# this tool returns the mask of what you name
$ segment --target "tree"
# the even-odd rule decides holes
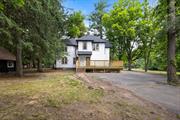
[[[56,58],[56,52],[59,47],[62,43],[61,42],[61,37],[63,29],[63,24],[65,20],[64,17],[63,8],[58,0],[50,1],[52,0],[37,0],[25,1],[24,6],[22,7],[17,6],[19,7],[14,6],[14,2],[13,0],[11,1],[4,1],[3,4],[3,12],[1,12],[0,20],[1,18],[0,24],[2,25],[2,29],[0,29],[0,33],[3,37],[1,41],[2,45],[4,46],[8,46],[12,48],[17,51],[17,69],[16,69],[18,73],[22,73],[22,63],[26,64],[29,62],[33,61],[33,63],[37,63],[38,72],[39,71],[41,71],[42,64],[50,63],[52,64]],[[9,39],[4,39],[4,38],[8,38]],[[21,1],[23,0],[19,0],[17,1]],[[22,74],[18,75],[22,76]]]
[[[92,23],[90,26],[90,28],[96,29],[99,33],[98,36],[99,34],[100,38],[103,38],[103,29],[102,18],[105,13],[106,13],[106,9],[108,6],[106,1],[104,0],[100,0],[99,2],[94,4],[95,10],[96,11],[94,11],[90,14],[89,19]]]
[[[0,2],[0,18],[2,21],[0,23],[2,26],[2,28],[0,30],[0,34],[5,37],[9,39],[5,40],[3,39],[5,38],[1,38],[2,44],[2,45],[7,46],[9,44],[10,46],[14,46],[12,48],[16,49],[16,53],[15,51],[16,57],[16,65],[17,75],[21,77],[22,77],[23,73],[22,64],[22,58],[21,60],[22,52],[22,40],[21,40],[23,32],[22,26],[19,24],[17,23],[22,23],[22,19],[18,19],[20,18],[22,14],[21,14],[20,10],[22,10],[24,4],[24,0],[15,1],[13,0],[8,1],[2,0],[4,1]],[[17,12],[19,14],[13,14]]]
[[[67,25],[67,36],[69,36],[71,38],[79,37],[83,36],[86,31],[86,26],[85,28],[84,21],[85,17],[82,15],[81,11],[77,11],[79,12],[73,12],[72,14],[68,15],[66,23]]]
[[[176,29],[175,25],[176,21],[175,22],[176,18],[176,14],[175,5],[176,1],[174,0],[167,0],[168,5],[167,9],[168,19],[168,33],[167,31],[168,37],[167,49],[168,59],[167,75],[167,79],[168,83],[174,83],[178,82],[176,76],[176,65],[175,58],[176,54],[175,53],[176,49],[175,51],[176,45]]]
[[[141,46],[141,50],[144,61],[144,68],[145,72],[147,72],[150,60],[150,56],[156,37],[157,33],[159,32],[159,28],[156,17],[155,17],[154,13],[154,9],[149,6],[149,4],[148,0],[145,0],[143,3],[143,15],[141,20],[140,21],[138,33],[139,33],[140,43],[139,45]]]
[[[127,0],[119,0],[119,2],[114,5],[113,10],[111,10],[109,14],[105,14],[103,17],[103,23],[106,29],[108,34],[111,33],[113,34],[115,39],[116,39],[114,42],[115,48],[118,49],[117,51],[122,54],[122,53],[125,55],[128,62],[128,70],[131,70],[131,66],[133,61],[138,58],[140,52],[139,51],[138,45],[139,41],[138,32],[137,32],[139,24],[140,19],[142,16],[142,10],[140,2],[137,0],[133,1]]]

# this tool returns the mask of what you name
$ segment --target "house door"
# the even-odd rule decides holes
[[[86,57],[86,66],[89,67],[90,65],[90,57]]]

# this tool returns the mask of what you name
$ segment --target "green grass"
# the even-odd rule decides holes
[[[154,70],[148,70],[148,72],[147,73],[160,74],[166,75],[168,73],[166,71],[162,71]],[[142,69],[131,69],[134,71],[144,72],[144,70]],[[176,72],[177,75],[180,75],[180,72]]]
[[[16,100],[16,96],[18,100],[19,95],[20,96],[24,98],[28,101],[30,99],[35,96],[36,100],[37,98],[38,103],[45,105],[43,106],[52,107],[60,107],[63,105],[81,101],[82,102],[92,103],[97,102],[102,97],[104,93],[101,89],[88,89],[88,88],[84,83],[77,79],[73,77],[72,78],[73,74],[69,73],[70,74],[61,74],[47,75],[43,77],[41,77],[37,79],[31,78],[33,79],[23,80],[25,79],[20,80],[10,81],[11,80],[5,81],[0,81],[0,99],[3,98],[1,99],[12,97]]]

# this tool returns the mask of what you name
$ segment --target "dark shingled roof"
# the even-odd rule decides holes
[[[112,44],[107,41],[105,44],[105,48],[111,48],[112,46]]]
[[[78,51],[78,55],[91,55],[93,53],[90,51]]]
[[[77,46],[77,43],[76,39],[72,39],[74,38],[66,40],[65,41],[66,45],[69,46]]]
[[[77,39],[77,41],[91,41],[101,43],[102,42],[103,43],[107,42],[106,41],[97,36],[89,35],[84,35],[86,36],[82,36],[82,37]]]
[[[65,44],[68,46],[77,46],[77,41],[92,41],[94,43],[105,43],[105,47],[107,48],[111,48],[112,46],[109,42],[109,41],[99,38],[101,37],[90,35],[86,35],[84,36],[80,37],[82,38],[74,39],[74,38],[67,40],[65,40]]]
[[[7,49],[0,47],[0,60],[11,60],[15,61],[16,59],[15,55],[14,55],[7,50]]]

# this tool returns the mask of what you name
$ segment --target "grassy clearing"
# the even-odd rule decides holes
[[[20,81],[10,81],[3,83],[3,81],[1,81],[0,88],[0,95],[1,97],[6,96],[23,96],[29,98],[33,96],[35,96],[40,101],[45,103],[45,105],[55,106],[59,106],[77,101],[94,102],[95,102],[103,95],[103,91],[99,89],[95,89],[91,90],[86,87],[83,83],[75,78],[73,78],[73,74],[66,74],[62,75],[54,74],[56,75],[52,75],[41,78],[36,80]]]
[[[89,89],[80,81],[76,79],[73,73],[66,73],[62,74],[56,73],[47,74],[44,76],[36,78],[33,77],[28,79],[22,79],[18,80],[18,78],[14,80],[13,78],[7,78],[10,80],[0,80],[0,118],[6,120],[6,119],[10,120],[14,120],[15,118],[19,119],[21,118],[26,119],[37,118],[35,119],[48,118],[46,117],[45,117],[41,110],[37,111],[39,108],[36,107],[45,108],[51,107],[56,108],[60,108],[65,105],[77,102],[94,103],[98,102],[99,98],[103,97],[103,91],[100,89]],[[38,109],[33,111],[34,108]],[[27,112],[25,114],[25,111],[29,111]],[[33,114],[29,113],[33,112]]]

